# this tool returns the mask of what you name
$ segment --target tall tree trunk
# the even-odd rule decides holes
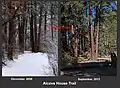
[[[39,22],[39,26],[38,39],[38,49],[40,52],[40,40],[41,30],[42,18],[42,6],[40,6],[40,13]]]
[[[97,61],[98,56],[99,44],[99,39],[100,33],[99,35],[100,27],[100,19],[101,11],[100,13],[102,2],[101,0],[100,2],[100,6],[97,5],[96,8],[96,18],[97,22],[96,20],[97,25],[96,38],[96,53],[95,58]]]
[[[52,28],[53,24],[53,20],[52,22],[53,18],[53,4],[51,2],[51,27],[52,39],[53,41],[53,30]]]
[[[47,11],[45,11],[45,17],[44,21],[45,19],[44,28],[44,39],[46,39],[46,31],[47,27],[46,29],[47,23]]]
[[[15,43],[15,22],[14,21],[16,20],[12,19],[13,20],[9,21],[9,33],[8,46],[8,54],[7,55],[9,60],[13,60],[13,54]],[[9,20],[12,16],[16,16],[11,12],[16,10],[15,9],[14,6],[13,8],[10,2],[8,9],[9,8],[10,13],[11,17],[10,16]],[[14,18],[16,17],[12,17]]]
[[[23,22],[21,28],[22,26],[22,45],[21,43],[22,48],[21,49],[22,53],[24,53],[24,42],[25,32],[24,34],[25,30],[25,17],[23,17]]]
[[[95,27],[96,25],[94,25],[95,30],[96,28],[96,48],[95,46],[96,49],[96,53],[95,58],[97,61],[98,55],[98,44],[99,32],[99,8],[100,7],[96,6],[96,20],[97,27]]]
[[[24,30],[25,20],[23,16],[22,21],[21,23],[20,19],[21,20],[19,16],[19,20],[20,22],[18,28],[19,26],[19,47],[20,53],[24,53]]]
[[[8,23],[6,23],[4,28],[4,32],[7,39],[8,36],[8,28],[7,27]],[[5,45],[5,51],[7,51],[8,47],[8,40],[6,40]]]
[[[82,34],[83,32],[81,30],[81,49],[83,53],[83,47],[84,49],[83,42],[83,38]]]
[[[14,28],[13,29],[14,24],[13,26],[13,20],[9,22],[9,35],[8,46],[9,44],[8,51],[8,56],[9,60],[13,60],[13,49],[14,42],[14,38],[13,34],[14,36],[13,32]]]
[[[78,33],[77,33],[75,41],[75,57],[78,57]]]
[[[27,48],[27,44],[26,46],[27,39],[26,35],[27,37],[27,28],[28,24],[27,26],[28,19],[27,18],[25,22],[25,26],[24,33],[25,35],[24,40],[25,38],[24,45],[24,49],[26,52]]]
[[[3,56],[2,49],[2,42],[3,44],[2,37],[2,33],[3,29],[1,27],[0,34],[0,59],[1,61],[3,59],[2,54]],[[0,1],[0,9],[2,9],[1,6],[2,8],[2,3]],[[1,25],[2,24],[4,23],[2,22],[0,22],[0,27]],[[0,20],[2,20],[1,17]]]
[[[97,27],[96,40],[96,54],[95,57],[96,55],[95,59],[97,60],[98,56],[98,45],[99,33],[99,20],[97,23]]]
[[[30,25],[30,38],[31,44],[32,52],[35,52],[35,46],[34,43],[35,45],[34,41],[35,43],[34,36],[33,23],[33,14],[31,10],[31,12]]]
[[[90,49],[91,53],[91,57],[94,61],[94,40],[93,33],[94,29],[92,23],[92,5],[90,5],[90,11],[89,9],[90,13],[89,19],[90,21],[90,38],[91,42],[90,40],[91,44],[91,51]],[[91,4],[91,3],[90,2],[90,4]]]
[[[34,43],[35,47],[35,52],[37,52],[37,41],[38,43],[37,38],[37,16],[35,12],[34,15],[34,30],[35,28],[34,32],[35,38],[35,43],[34,41],[35,45]],[[34,4],[35,4],[35,9],[37,9],[36,0]]]

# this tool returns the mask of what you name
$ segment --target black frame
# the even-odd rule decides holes
[[[24,80],[25,81],[19,81],[11,80],[11,77],[6,77],[2,77],[2,74],[1,75],[1,79],[3,80],[0,80],[1,81],[3,82],[0,82],[2,84],[1,86],[0,84],[1,88],[28,88],[26,87],[31,88],[29,87],[34,88],[32,87],[37,88],[71,88],[73,87],[78,88],[82,87],[83,88],[115,88],[113,87],[118,88],[120,87],[119,79],[120,75],[120,58],[119,60],[120,56],[120,18],[118,17],[117,28],[117,59],[118,57],[117,62],[117,76],[102,76],[100,81],[93,82],[91,81],[82,81],[84,82],[78,81],[78,78],[80,77],[71,77],[65,76],[49,77],[29,77],[32,78],[34,79],[32,81],[28,81]],[[58,81],[62,81],[66,82],[71,81],[75,81],[77,82],[76,86],[68,86],[70,85],[64,86],[46,86],[41,84],[45,81],[45,82],[48,81],[48,82],[51,81],[49,82],[55,81],[53,82]],[[120,0],[118,0],[117,6],[118,8],[117,12],[117,16],[118,16],[120,16],[120,10],[119,12],[120,6]],[[60,62],[60,56],[61,58],[60,52],[61,54],[60,48],[60,44],[61,46],[60,42],[57,43],[59,43],[58,45],[59,55],[58,53],[59,57],[58,55],[59,59],[59,64]],[[0,20],[0,27],[2,27],[2,25],[1,25],[3,21],[2,20],[0,17],[1,22]],[[0,68],[1,74],[2,72],[2,61],[0,61],[1,63],[1,70]],[[16,77],[17,78],[29,78],[27,77]],[[61,41],[60,40],[60,34],[59,37],[58,41]],[[59,73],[60,71],[60,67],[58,64],[59,68]],[[4,0],[1,0],[0,3],[1,5],[1,2]],[[59,20],[59,25],[60,23],[60,19]],[[12,78],[16,78],[14,77],[12,77]],[[1,34],[1,29],[0,32]],[[61,17],[57,17],[59,18]],[[1,51],[1,47],[0,48]],[[59,10],[60,12],[60,9]],[[1,43],[0,45],[1,46]]]

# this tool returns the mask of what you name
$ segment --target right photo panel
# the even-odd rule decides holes
[[[60,64],[59,62],[60,70],[60,75],[69,76],[81,76],[86,77],[105,76],[117,76],[117,1],[99,0],[100,1],[92,0],[80,0],[78,1],[64,1],[60,3],[60,22],[61,26],[59,27],[60,35],[60,48],[61,52],[60,57]]]

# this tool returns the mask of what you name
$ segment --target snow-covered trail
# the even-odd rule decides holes
[[[35,53],[25,52],[25,54],[21,55],[19,55],[18,59],[15,59],[14,62],[12,61],[9,62],[9,60],[7,64],[8,66],[3,67],[2,70],[2,76],[53,76],[52,73],[51,67],[50,66],[48,60],[47,54],[39,53]]]

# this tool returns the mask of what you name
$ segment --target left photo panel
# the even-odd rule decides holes
[[[2,2],[1,17],[3,21],[2,28],[2,74],[3,78],[5,76],[57,76],[58,74],[58,32],[57,28],[54,28],[54,26],[58,26],[58,1],[12,1],[7,0]]]

